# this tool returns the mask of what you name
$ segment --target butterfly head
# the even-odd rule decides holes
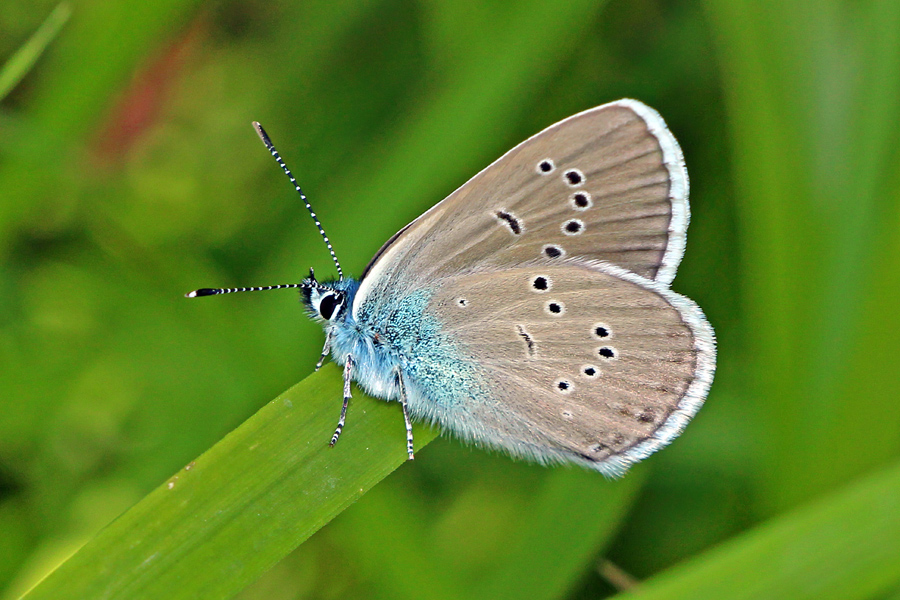
[[[301,299],[308,312],[313,319],[321,322],[332,323],[346,318],[348,308],[351,304],[359,284],[353,279],[347,278],[341,280],[317,281],[311,268],[309,277],[303,280],[301,287]]]

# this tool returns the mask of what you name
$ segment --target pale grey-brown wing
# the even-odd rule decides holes
[[[515,455],[547,462],[571,460],[609,474],[620,474],[628,465],[649,455],[675,438],[703,403],[713,378],[715,366],[714,332],[699,308],[692,301],[671,291],[668,287],[612,265],[578,260],[554,261],[539,259],[516,268],[490,269],[444,279],[436,289],[427,310],[441,324],[442,332],[470,361],[487,394],[479,400],[476,396],[449,409],[432,411],[427,416],[463,437],[505,449]]]
[[[419,285],[476,266],[514,266],[538,257],[575,257],[605,261],[668,285],[672,281],[684,251],[686,231],[689,219],[688,181],[681,150],[659,114],[635,100],[620,100],[578,114],[547,128],[511,150],[388,241],[365,270],[356,304],[363,302],[376,286],[386,289]]]

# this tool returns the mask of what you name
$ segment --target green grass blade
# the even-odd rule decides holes
[[[339,412],[341,381],[339,370],[331,364],[284,393],[112,523],[25,596],[29,599],[140,598],[225,598],[235,594],[406,461],[404,423],[398,406],[357,395],[351,403],[347,426],[339,443],[333,449],[327,446]],[[435,437],[433,430],[416,428],[416,441],[419,448]]]
[[[891,468],[765,524],[719,547],[647,581],[635,592],[616,597],[622,599],[665,600],[709,598],[719,600],[864,600],[891,591],[900,581],[900,465],[895,463]]]
[[[58,4],[55,8],[31,37],[0,69],[0,102],[4,99],[26,75],[31,69],[52,40],[57,36],[71,15],[71,8],[66,2]]]

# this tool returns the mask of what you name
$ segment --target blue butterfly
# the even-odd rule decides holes
[[[243,288],[196,290],[187,296],[299,287],[307,312],[325,328],[325,344],[317,370],[329,354],[344,370],[343,406],[330,444],[335,445],[344,427],[353,379],[370,395],[399,402],[405,419],[408,459],[414,459],[411,418],[437,424],[462,439],[542,463],[571,462],[615,476],[674,439],[703,404],[715,372],[715,334],[698,305],[669,289],[684,251],[689,218],[688,180],[681,149],[658,113],[638,101],[625,99],[590,109],[555,124],[519,144],[391,238],[377,253],[358,280],[344,276],[331,244],[303,192],[261,126],[253,126],[306,203],[337,268],[338,279],[318,281],[313,272],[299,284]]]

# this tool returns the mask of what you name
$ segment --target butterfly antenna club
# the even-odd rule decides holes
[[[288,177],[301,198],[314,221],[316,226],[326,245],[336,267],[340,280],[343,280],[343,272],[332,245],[310,203],[289,169],[274,146],[266,132],[260,124],[254,121],[253,125],[257,133],[273,157]]]

